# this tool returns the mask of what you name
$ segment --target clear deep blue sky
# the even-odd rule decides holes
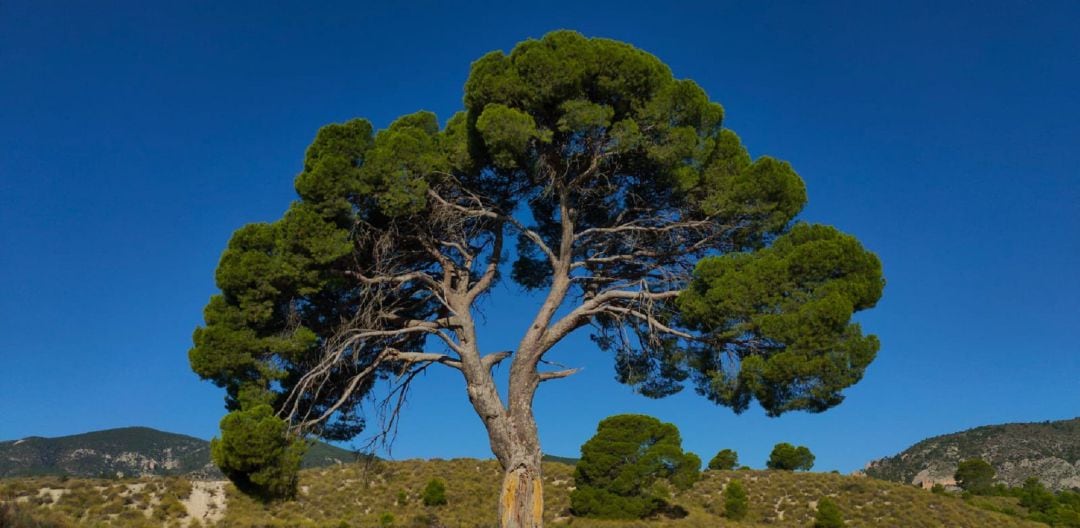
[[[428,108],[444,118],[458,110],[469,64],[484,53],[560,27],[627,41],[662,58],[679,77],[692,78],[727,109],[726,125],[739,133],[754,156],[768,154],[790,161],[807,182],[810,200],[803,219],[835,225],[857,236],[883,259],[888,285],[879,307],[860,317],[865,329],[881,337],[880,355],[842,405],[823,414],[793,414],[769,420],[756,408],[739,417],[688,392],[661,401],[648,400],[615,383],[610,358],[577,335],[552,358],[586,370],[571,378],[543,385],[536,406],[545,452],[574,456],[603,416],[626,412],[648,413],[679,425],[687,447],[708,459],[719,447],[737,448],[744,463],[760,467],[774,442],[806,444],[818,455],[818,469],[850,471],[926,437],[989,423],[1062,419],[1080,415],[1080,40],[1080,2],[958,2],[886,7],[884,3],[736,2],[668,7],[656,2],[489,4],[446,5],[418,1],[391,8],[350,2],[318,9],[279,2],[54,2],[0,1],[0,426],[0,439],[68,434],[110,427],[142,425],[209,438],[222,414],[222,392],[190,373],[186,355],[204,303],[214,291],[213,270],[231,232],[244,223],[277,219],[293,198],[292,179],[318,126],[361,116],[382,127],[401,114]],[[398,457],[490,456],[481,424],[467,405],[462,383],[453,371],[428,375],[412,395],[393,454]],[[507,286],[488,303],[485,345],[491,350],[514,347],[532,300]]]

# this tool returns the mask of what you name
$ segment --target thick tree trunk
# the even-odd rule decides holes
[[[490,375],[467,364],[465,370],[467,378],[467,391],[469,398],[488,433],[491,448],[504,471],[498,510],[501,528],[539,528],[543,526],[543,501],[540,445],[535,420],[531,410],[531,396],[536,386],[536,382],[524,385],[512,382],[510,405],[503,406]]]
[[[539,452],[536,455],[505,469],[499,504],[499,515],[501,528],[539,528],[543,526],[543,497],[542,478]]]

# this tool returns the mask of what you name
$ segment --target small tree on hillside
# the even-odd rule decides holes
[[[699,477],[701,461],[695,454],[683,452],[679,432],[675,426],[645,415],[616,415],[601,421],[596,434],[582,446],[581,457],[575,468],[575,489],[571,494],[571,507],[576,515],[601,518],[620,519],[642,518],[654,514],[665,505],[663,498],[653,494],[653,485],[658,479],[665,478],[678,488],[687,490]]]
[[[189,355],[193,371],[225,389],[228,412],[246,412],[251,401],[268,402],[294,438],[308,433],[337,441],[356,437],[369,421],[360,413],[367,394],[380,394],[382,434],[390,432],[409,386],[428,367],[458,371],[503,472],[499,518],[503,527],[542,526],[541,451],[532,402],[540,384],[574,375],[575,369],[545,370],[545,356],[574,331],[590,331],[598,348],[612,353],[618,380],[653,398],[677,393],[688,382],[709,400],[742,413],[755,399],[771,417],[799,409],[817,413],[837,405],[875,357],[879,342],[850,320],[854,313],[875,305],[884,289],[880,262],[854,238],[828,226],[796,222],[807,198],[804,183],[788,163],[766,156],[753,158],[735,133],[722,126],[723,110],[694,81],[679,79],[656,57],[623,43],[561,31],[519,44],[510,53],[492,52],[474,62],[465,85],[464,109],[441,125],[430,111],[402,116],[380,132],[362,118],[323,127],[307,151],[294,185],[299,197],[277,222],[244,225],[231,238],[215,273],[221,293],[210,298]],[[506,280],[541,293],[542,301],[513,351],[486,348],[479,306]],[[235,480],[262,469],[241,465],[226,470]]]
[[[422,501],[425,506],[438,506],[447,504],[446,489],[444,482],[437,478],[433,478],[426,485],[422,493]]]
[[[743,520],[748,512],[749,505],[747,493],[741,481],[737,480],[733,480],[728,483],[723,492],[724,502],[724,516],[732,520]]]
[[[828,498],[821,498],[817,505],[817,510],[815,516],[814,528],[844,528],[845,524],[842,512],[834,501]]]
[[[774,447],[767,462],[767,467],[771,469],[792,471],[799,470],[803,470],[807,471],[812,468],[815,458],[808,448],[804,446],[797,446],[787,443],[778,443]]]
[[[708,469],[713,470],[733,470],[738,464],[738,457],[736,451],[729,449],[722,449],[711,459],[708,465]]]
[[[975,494],[984,494],[990,491],[992,487],[995,474],[993,467],[984,460],[975,458],[966,460],[960,462],[954,476],[958,486],[965,491]]]
[[[287,423],[275,416],[270,405],[262,404],[253,406],[248,409],[230,413],[220,421],[221,437],[211,440],[211,456],[213,461],[241,491],[259,497],[290,497],[295,493],[300,465],[306,446],[302,440],[290,440],[285,434]]]
[[[1028,477],[1018,491],[1019,504],[1032,512],[1046,513],[1055,505],[1055,497],[1053,493],[1047,489],[1037,477]]]

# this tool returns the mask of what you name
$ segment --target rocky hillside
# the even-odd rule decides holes
[[[30,437],[18,440],[0,442],[0,477],[43,475],[62,475],[88,477],[144,476],[161,475],[188,475],[198,478],[221,478],[221,474],[210,462],[209,442],[198,438],[141,427],[128,427],[54,438]],[[315,444],[304,458],[304,467],[320,467],[336,463],[356,461],[356,456],[349,451],[324,444]]]
[[[986,426],[923,440],[897,455],[870,462],[864,470],[867,475],[881,479],[927,486],[939,483],[949,486],[955,484],[953,477],[959,461],[971,458],[983,458],[995,468],[998,481],[1010,486],[1019,486],[1029,477],[1037,477],[1048,487],[1054,490],[1080,488],[1080,417],[1069,420],[1037,423],[1022,423]]]

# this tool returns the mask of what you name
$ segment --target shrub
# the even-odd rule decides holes
[[[822,498],[818,503],[815,518],[814,528],[843,528],[845,525],[842,513],[835,502],[827,498]]]
[[[732,470],[738,465],[738,457],[736,451],[729,449],[721,449],[710,461],[707,467],[711,470]]]
[[[422,501],[425,506],[439,506],[447,504],[446,491],[446,487],[442,480],[433,477],[427,484],[422,494]]]
[[[1055,496],[1035,477],[1030,477],[1026,479],[1019,492],[1019,504],[1032,512],[1043,513],[1048,513],[1055,504]]]
[[[988,493],[992,488],[995,472],[991,465],[983,460],[978,458],[965,460],[960,462],[954,476],[958,486],[966,492],[979,495]]]
[[[248,409],[230,412],[220,422],[222,437],[211,441],[211,454],[214,462],[239,490],[264,500],[295,497],[301,459],[306,448],[304,440],[289,440],[286,435],[288,425],[275,415],[271,406],[263,404]]]
[[[658,479],[667,479],[678,489],[689,489],[700,476],[700,457],[682,451],[680,434],[675,426],[645,415],[616,415],[601,421],[596,434],[582,446],[582,456],[575,468],[575,489],[571,494],[571,510],[577,515],[596,518],[625,519],[643,518],[661,511],[666,504],[662,497],[657,496],[655,484]]]
[[[808,448],[804,446],[797,446],[787,443],[779,443],[774,446],[766,465],[770,469],[785,470],[789,471],[800,470],[808,470],[812,468],[815,458]]]
[[[744,519],[748,511],[748,495],[740,480],[731,480],[724,489],[724,516],[732,520],[740,520]]]

